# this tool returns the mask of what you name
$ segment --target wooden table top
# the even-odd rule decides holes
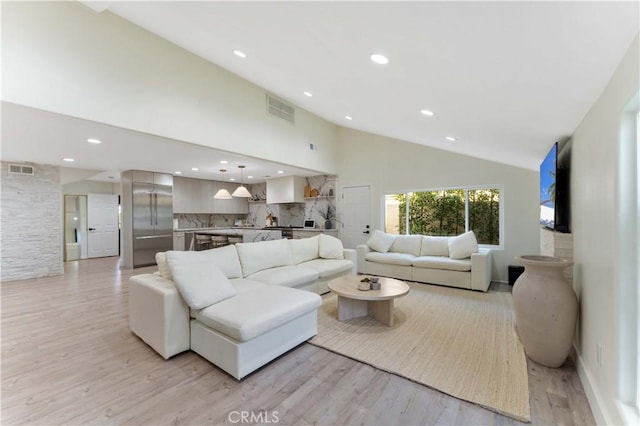
[[[358,290],[358,284],[367,276],[363,275],[352,276],[354,275],[345,275],[330,281],[328,284],[330,290],[340,296],[352,299],[361,300],[388,300],[397,298],[405,295],[409,292],[410,288],[405,282],[396,279],[383,277],[379,277],[380,286],[380,290]]]

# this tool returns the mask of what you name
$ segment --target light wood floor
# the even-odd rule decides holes
[[[119,271],[115,257],[66,263],[64,276],[1,283],[2,372],[1,379],[1,424],[242,424],[242,411],[259,423],[268,424],[467,425],[518,424],[511,419],[309,344],[303,344],[239,382],[192,352],[187,352],[165,361],[129,331],[127,323],[127,280],[131,275],[156,270],[152,268]],[[559,369],[547,369],[529,361],[532,419],[534,425],[596,424],[571,361]]]

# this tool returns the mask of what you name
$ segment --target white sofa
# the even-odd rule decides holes
[[[375,230],[367,244],[357,246],[358,273],[392,277],[405,280],[436,284],[474,290],[487,291],[491,281],[491,249],[479,248],[472,231],[456,237],[439,237],[416,235],[396,235],[388,234]]]
[[[316,293],[326,292],[328,281],[338,276],[356,273],[356,251],[343,248],[340,240],[326,235],[298,240],[280,240],[238,244],[199,252],[164,252],[156,255],[159,271],[153,274],[140,274],[129,279],[129,319],[130,329],[165,359],[190,349],[239,379],[313,336],[317,333],[317,310],[322,300]]]

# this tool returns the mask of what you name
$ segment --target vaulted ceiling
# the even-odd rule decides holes
[[[151,2],[116,1],[112,2],[82,2],[98,13],[113,13],[266,89],[270,92],[337,125],[535,170],[553,142],[571,134],[601,93],[639,29],[637,2],[185,2],[181,1]],[[369,55],[376,53],[389,57],[388,65],[373,64]],[[41,114],[8,105],[9,112],[28,114]],[[145,136],[130,134],[144,147]],[[310,171],[290,169],[289,173],[314,174]],[[247,57],[238,57],[233,50],[242,51]],[[263,164],[266,171],[279,165]],[[202,154],[193,149],[193,159]],[[433,115],[423,115],[422,110],[432,111]],[[26,128],[30,117],[24,116]],[[71,126],[68,121],[57,126]]]

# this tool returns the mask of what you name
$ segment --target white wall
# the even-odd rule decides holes
[[[0,280],[5,281],[63,274],[62,260],[63,233],[62,202],[59,167],[33,164],[35,171],[33,176],[8,174],[8,163],[2,161],[0,174],[1,188],[0,212],[1,216],[1,230],[0,247],[1,253]]]
[[[75,182],[62,185],[63,194],[68,195],[84,195],[92,193],[97,194],[120,194],[120,183],[112,183],[100,181],[96,181],[82,180],[84,181]]]
[[[108,12],[98,14],[77,2],[2,2],[2,99],[14,103],[170,138],[334,174],[336,167],[336,126],[301,109],[296,110],[296,126],[265,114],[265,90],[162,39]],[[310,152],[308,145],[312,141],[321,149]]]
[[[603,93],[573,134],[572,179],[571,185],[574,244],[574,285],[580,301],[580,322],[576,340],[579,372],[598,424],[625,424],[617,403],[622,376],[632,373],[621,368],[620,342],[616,340],[620,323],[637,319],[620,317],[619,298],[637,297],[638,282],[631,283],[631,288],[635,288],[635,294],[619,294],[625,277],[617,274],[618,248],[625,242],[620,239],[637,237],[627,230],[619,229],[617,210],[622,204],[616,195],[620,184],[618,178],[620,147],[620,129],[623,110],[639,89],[640,82],[638,37],[637,36]],[[597,364],[596,344],[602,344],[602,367]]]
[[[381,229],[382,219],[381,201],[384,194],[415,190],[483,185],[503,185],[504,221],[504,250],[496,250],[493,255],[493,280],[508,281],[508,265],[516,263],[514,257],[518,255],[539,253],[539,181],[537,172],[492,162],[354,130],[340,128],[339,133],[339,183],[341,187],[371,185],[371,199],[372,225],[374,229]]]

